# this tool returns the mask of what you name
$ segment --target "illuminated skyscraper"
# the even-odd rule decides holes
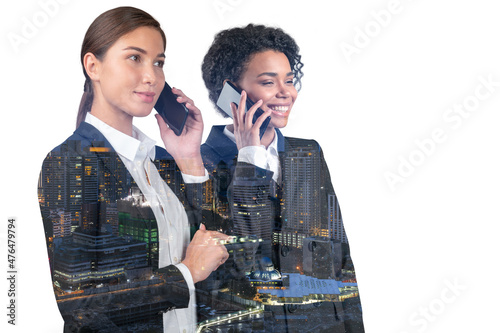
[[[270,186],[268,185],[259,187],[258,192],[251,200],[248,200],[248,193],[254,193],[255,189],[256,175],[254,166],[248,166],[247,171],[249,172],[248,177],[238,177],[238,179],[233,181],[234,186],[231,203],[234,229],[234,233],[240,237],[247,237],[252,238],[260,243],[256,253],[247,253],[247,258],[251,255],[261,258],[263,256],[271,258],[272,230],[273,222],[272,217],[272,208],[269,202],[268,198],[270,194]],[[258,263],[258,260],[253,260],[254,263],[252,268],[248,267],[248,271],[252,271]],[[246,200],[241,198],[247,198]]]
[[[72,222],[77,223],[79,219],[79,211],[81,207],[83,187],[82,178],[83,180],[83,174],[81,154],[81,148],[80,141],[67,141],[59,147],[59,150],[55,150],[49,154],[42,167],[40,178],[40,191],[39,196],[42,208],[46,213],[47,216],[53,211],[60,209],[70,213]]]
[[[328,227],[329,237],[335,240],[337,240],[343,243],[348,243],[347,239],[343,224],[339,206],[336,195],[334,194],[328,194],[328,214],[329,212]]]
[[[55,210],[51,210],[49,216],[52,221],[53,231],[53,237],[56,238],[63,237],[67,237],[71,236],[71,214],[68,212],[66,212],[61,208]]]
[[[154,267],[158,267],[158,226],[153,212],[147,204],[144,197],[138,188],[132,188],[130,196],[122,200],[117,201],[118,216],[119,222],[119,236],[123,238],[129,238],[129,237],[135,241],[146,243],[148,265]]]
[[[107,202],[113,202],[126,195],[130,186],[130,180],[126,178],[126,167],[120,162],[120,157],[105,147],[103,142],[93,142],[93,146],[82,148],[80,140],[68,140],[51,153],[45,160],[41,171],[39,185],[39,198],[42,210],[46,211],[45,216],[49,215],[51,210],[62,209],[66,212],[70,212],[72,224],[76,225],[82,223],[82,205],[86,203]],[[97,179],[99,174],[104,179]],[[115,170],[112,173],[106,170]],[[98,183],[103,185],[97,187]]]
[[[320,206],[320,162],[320,155],[318,148],[309,143],[300,145],[295,145],[296,139],[289,138],[289,141],[293,148],[289,149],[284,156],[283,181],[284,220],[283,229],[288,230],[292,230],[298,233],[305,234],[310,236],[318,234],[321,227]]]

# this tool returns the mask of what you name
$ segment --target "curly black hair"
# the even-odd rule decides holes
[[[280,28],[267,27],[263,25],[258,25],[250,24],[242,28],[238,27],[221,31],[216,35],[214,40],[203,60],[202,66],[201,66],[203,79],[209,92],[209,97],[215,106],[217,110],[223,117],[227,118],[229,116],[216,105],[217,100],[222,89],[224,80],[228,79],[233,82],[238,82],[245,71],[251,59],[254,54],[270,50],[281,52],[287,56],[294,75],[294,85],[299,91],[301,87],[302,69],[303,65],[299,52],[299,48],[294,39]]]

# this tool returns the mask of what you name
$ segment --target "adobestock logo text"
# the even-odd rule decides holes
[[[395,191],[397,185],[403,183],[411,176],[415,173],[417,168],[425,163],[427,159],[437,151],[439,145],[445,142],[449,136],[445,126],[433,128],[430,132],[431,134],[427,137],[415,140],[415,146],[407,155],[398,155],[397,168],[393,171],[385,171],[384,177],[391,191]],[[479,109],[480,103],[490,98],[497,90],[500,85],[500,81],[494,81],[492,73],[487,76],[478,76],[479,83],[471,94],[467,96],[459,103],[455,103],[443,112],[442,119],[447,126],[453,130],[458,130],[462,125],[465,119],[468,119],[473,113]]]
[[[19,52],[20,46],[28,43],[39,34],[40,30],[47,26],[51,18],[53,18],[59,13],[60,5],[68,4],[69,0],[42,0],[38,1],[39,8],[35,13],[27,17],[25,16],[21,17],[21,26],[19,32],[11,32],[7,33],[7,37],[15,52]]]

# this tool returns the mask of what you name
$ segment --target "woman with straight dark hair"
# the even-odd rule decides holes
[[[81,61],[85,78],[84,91],[77,119],[77,129],[68,139],[49,153],[44,161],[40,177],[39,195],[54,290],[58,306],[65,322],[64,331],[71,332],[167,331],[193,332],[196,326],[194,284],[204,279],[228,258],[227,250],[220,243],[228,237],[215,231],[207,231],[200,223],[200,200],[198,195],[210,181],[202,162],[200,148],[203,125],[201,113],[180,89],[171,89],[190,112],[183,132],[178,136],[156,115],[165,149],[159,147],[131,123],[134,117],[143,117],[150,114],[165,84],[163,65],[165,58],[166,37],[158,22],[148,13],[134,7],[119,7],[103,13],[90,25],[82,44]]]
[[[246,298],[265,304],[264,314],[258,317],[266,331],[295,332],[301,331],[330,332],[364,332],[361,308],[355,273],[337,199],[320,145],[316,141],[282,136],[281,130],[286,127],[301,85],[303,63],[295,40],[281,29],[251,24],[244,27],[231,28],[218,33],[204,58],[202,66],[203,79],[218,113],[225,117],[233,116],[232,125],[214,126],[201,150],[206,167],[216,178],[217,190],[220,195],[217,213],[226,218],[222,226],[239,237],[254,239],[258,247],[237,249],[229,253],[246,252],[246,255],[232,258],[213,275],[226,278],[219,284],[228,288],[223,292],[242,303]],[[216,104],[224,85],[230,82],[242,92],[239,100],[226,106],[232,110],[227,114]],[[271,120],[262,135],[260,127],[269,116]],[[252,124],[257,107],[264,113]],[[256,103],[245,112],[246,99]],[[234,188],[246,184],[245,192]],[[225,270],[233,275],[223,275]]]

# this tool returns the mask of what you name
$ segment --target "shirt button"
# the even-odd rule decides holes
[[[178,263],[178,258],[176,257],[174,257],[174,263]]]
[[[186,333],[186,329],[183,329],[183,333]]]

